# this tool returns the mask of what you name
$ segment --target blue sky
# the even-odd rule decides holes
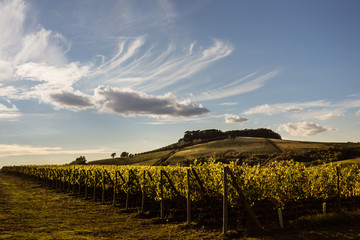
[[[251,128],[270,128],[286,139],[311,141],[360,142],[360,26],[360,1],[288,1],[282,0],[264,1],[166,1],[74,1],[20,0],[8,1],[0,0],[0,165],[37,164],[64,164],[83,154],[89,160],[110,157],[111,152],[124,152],[137,153],[157,148],[176,142],[186,130],[211,129],[229,130]]]

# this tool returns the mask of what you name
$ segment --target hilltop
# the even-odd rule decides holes
[[[345,143],[313,142],[282,140],[280,135],[268,129],[249,129],[224,132],[214,129],[206,130],[186,131],[183,138],[180,138],[176,143],[151,151],[119,158],[112,158],[88,162],[88,164],[103,165],[127,165],[131,164],[138,165],[175,165],[173,164],[187,165],[191,163],[196,159],[199,161],[206,161],[213,157],[217,161],[228,162],[237,160],[241,162],[246,162],[250,164],[265,164],[272,161],[292,160],[315,164],[333,162],[360,158],[360,143]]]

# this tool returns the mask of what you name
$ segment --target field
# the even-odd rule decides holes
[[[38,183],[26,179],[0,173],[0,239],[28,240],[35,239],[114,239],[230,239],[267,240],[308,239],[312,240],[331,239],[359,239],[360,235],[360,212],[356,211],[340,214],[329,214],[325,217],[321,215],[302,218],[287,225],[285,230],[281,230],[257,232],[244,232],[239,235],[232,232],[226,237],[221,234],[219,230],[210,230],[200,226],[193,225],[189,227],[183,223],[171,222],[162,222],[158,219],[140,215],[135,211],[125,211],[116,207],[78,198],[72,195],[56,192],[52,190],[40,187]]]
[[[41,188],[38,184],[28,180],[12,176],[0,174],[0,239],[28,240],[49,239],[85,239],[175,239],[179,238],[186,239],[221,239],[221,233],[197,228],[192,229],[188,228],[183,224],[160,222],[156,219],[145,217],[140,218],[138,212],[126,212],[118,208],[115,208],[110,205],[106,205],[73,197],[73,196]]]
[[[241,153],[245,155],[262,154],[269,154],[277,152],[275,148],[266,140],[262,138],[255,138],[240,137],[234,138],[221,140],[200,144],[195,145],[184,148],[177,152],[168,159],[165,163],[171,164],[175,164],[183,162],[187,160],[215,157],[225,155],[237,154]]]
[[[355,164],[360,166],[360,158],[354,158],[356,159],[351,159],[340,161],[338,163],[344,166],[349,165]]]
[[[327,148],[334,146],[351,149],[360,150],[360,143],[345,143],[325,142],[309,142],[303,141],[283,140],[273,139],[270,141],[273,141],[278,147],[284,151],[295,151],[293,152],[303,153],[311,151],[316,150]]]
[[[108,159],[89,162],[90,164],[101,165],[153,165],[161,160],[161,165],[166,165],[187,164],[195,159],[202,160],[211,158],[215,158],[225,160],[233,160],[240,159],[248,161],[257,161],[264,158],[268,160],[274,159],[289,160],[294,159],[300,161],[304,160],[317,163],[353,159],[360,157],[360,143],[343,143],[321,142],[310,142],[286,140],[258,138],[252,137],[238,137],[206,142],[204,143],[195,141],[192,145],[183,147],[182,145],[169,150],[140,154],[132,157],[122,158]]]
[[[101,160],[93,161],[89,162],[89,164],[96,165],[132,165],[130,164],[137,165],[152,165],[154,164],[162,158],[167,155],[172,151],[170,150],[165,150],[167,151],[162,151],[150,153],[136,155],[131,157],[117,158],[112,158]]]
[[[2,171],[12,175],[0,174],[0,239],[185,239],[248,239],[296,239],[358,239],[360,235],[360,227],[353,223],[360,221],[360,143],[322,143],[243,137],[238,137],[214,141],[198,142],[193,145],[135,155],[131,157],[100,160],[85,165],[4,167]],[[226,236],[221,234],[222,213],[223,199],[226,195],[229,212],[229,224],[230,230]],[[264,230],[255,230],[251,220],[244,210],[245,200],[250,204]],[[280,229],[277,217],[278,208],[284,211],[285,230]],[[191,203],[191,225],[186,224],[186,200]],[[320,206],[327,202],[327,214],[322,216]],[[194,158],[199,160],[189,167],[174,166],[194,163]],[[146,208],[144,213],[140,213],[143,209],[143,198]]]

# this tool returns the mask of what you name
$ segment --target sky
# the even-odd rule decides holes
[[[113,152],[141,153],[177,142],[187,130],[219,129],[223,131],[241,129],[269,128],[281,135],[283,139],[334,142],[360,142],[360,2],[356,0],[304,0],[300,1],[278,0],[242,0],[214,1],[208,0],[96,1],[69,0],[59,1],[35,0],[0,0],[0,165],[59,164],[68,163],[83,155],[88,161],[110,157]]]

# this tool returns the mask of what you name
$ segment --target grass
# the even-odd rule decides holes
[[[272,145],[263,138],[256,138],[239,137],[235,138],[227,139],[205,143],[191,146],[185,148],[171,156],[167,161],[172,163],[172,164],[188,160],[189,159],[197,159],[207,157],[214,157],[217,155],[232,153],[241,153],[246,155],[259,154],[269,154],[277,152]]]
[[[334,146],[342,147],[347,148],[358,150],[360,150],[360,143],[345,143],[325,142],[312,142],[300,141],[286,140],[272,139],[273,142],[284,151],[293,151],[299,153],[303,153],[314,150],[317,150]]]
[[[360,158],[353,158],[355,159],[350,159],[336,162],[336,163],[340,163],[342,165],[349,165],[356,164],[360,166]]]
[[[21,179],[17,177],[0,174],[0,239],[22,239],[26,240],[35,239],[179,239],[222,239],[221,233],[202,229],[193,229],[181,224],[158,223],[157,219],[142,218],[136,213],[126,213],[109,205],[102,205],[98,203],[77,198],[61,193],[57,193],[51,190],[42,188],[38,185],[30,181]]]
[[[190,160],[212,157],[232,157],[242,155],[240,156],[250,157],[253,155],[266,155],[277,154],[278,150],[267,140],[263,138],[238,137],[197,144],[182,148],[166,160],[165,164],[175,164]],[[352,150],[357,152],[356,156],[360,156],[360,143],[346,143],[312,142],[285,140],[271,139],[271,140],[279,149],[285,153],[289,152],[297,154],[304,154],[313,151],[326,149],[333,146]],[[168,155],[173,150],[162,151],[142,154],[131,157],[99,160],[90,162],[90,164],[100,164],[123,165],[131,164],[140,165],[152,165],[163,157]]]
[[[127,165],[131,164],[138,165],[151,165],[153,164],[171,152],[171,150],[165,150],[167,151],[162,151],[156,152],[137,155],[131,157],[119,158],[112,158],[94,161],[89,162],[89,164],[96,164],[107,165]]]
[[[273,140],[272,140],[278,147],[284,151],[291,151],[299,153],[303,153],[314,150],[323,148],[332,145],[331,143],[313,142],[298,141],[286,140],[281,140],[275,139]]]
[[[356,211],[302,217],[285,225],[285,230],[273,230],[261,232],[244,232],[244,237],[233,231],[229,231],[229,235],[225,237],[218,231],[213,231],[196,225],[189,227],[184,223],[173,223],[163,222],[156,218],[143,217],[135,212],[126,212],[121,209],[91,201],[81,199],[61,193],[57,193],[52,190],[43,188],[32,181],[21,178],[0,173],[0,239],[16,239],[25,240],[38,239],[42,240],[49,239],[156,239],[230,239],[264,240],[307,239],[313,240],[330,239],[360,239],[360,210]]]

